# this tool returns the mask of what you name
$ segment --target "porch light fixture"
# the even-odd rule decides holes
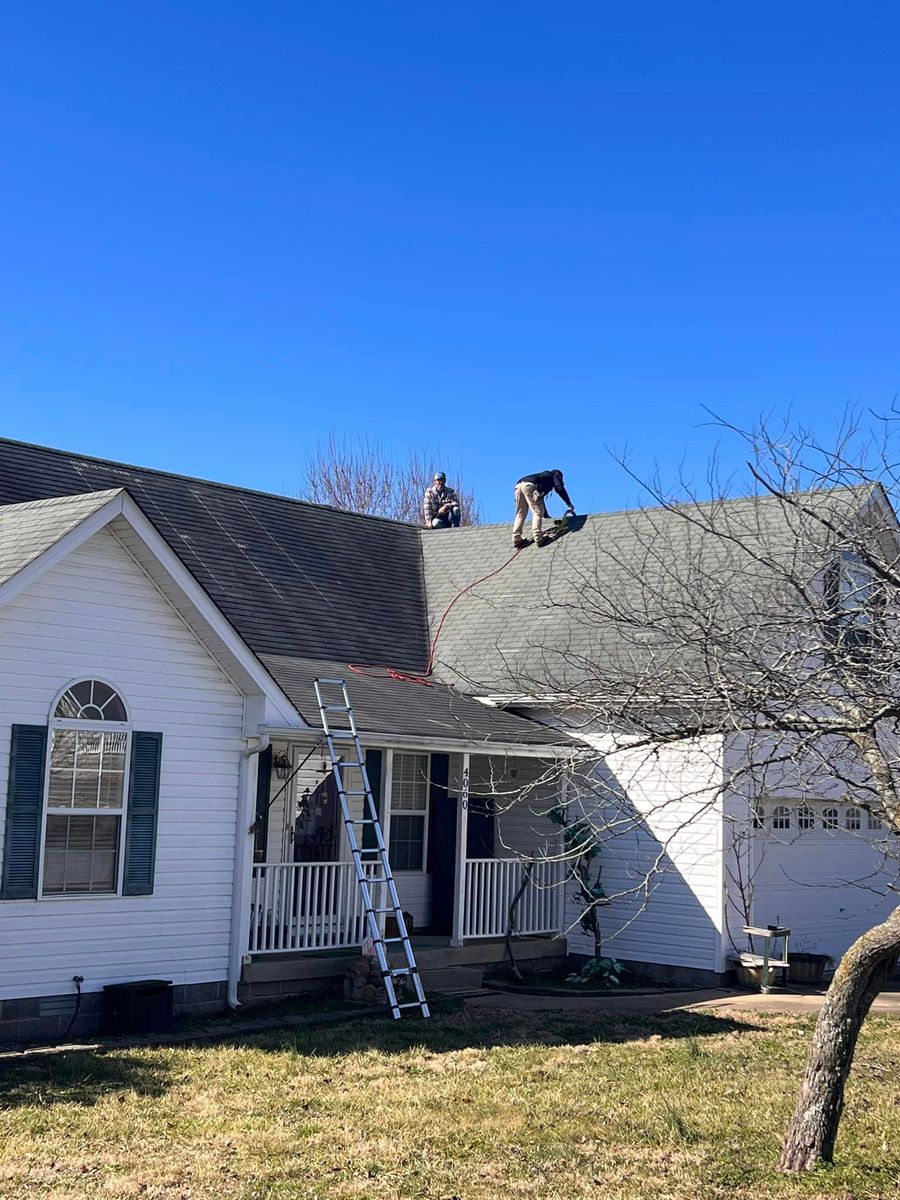
[[[273,756],[272,763],[276,776],[279,780],[285,780],[290,776],[292,769],[292,764],[291,759],[286,749],[281,749]]]

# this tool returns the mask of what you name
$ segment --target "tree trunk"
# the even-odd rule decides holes
[[[783,1171],[812,1170],[823,1162],[831,1162],[844,1100],[844,1088],[851,1066],[860,1028],[873,1001],[889,976],[900,948],[900,909],[898,905],[885,922],[864,933],[846,952],[836,972],[819,1016],[809,1053],[799,1099],[782,1146],[779,1168]]]

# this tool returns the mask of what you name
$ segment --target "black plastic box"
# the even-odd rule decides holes
[[[142,980],[103,986],[104,1017],[104,1032],[108,1034],[137,1034],[170,1032],[173,1025],[173,989],[171,981],[157,980]]]

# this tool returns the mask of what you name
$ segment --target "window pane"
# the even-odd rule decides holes
[[[65,769],[58,770],[51,767],[49,780],[48,801],[50,807],[70,807],[72,803],[72,797],[74,777],[74,771]]]
[[[115,892],[116,886],[118,847],[120,824],[119,816],[71,816],[49,815],[47,819],[43,889],[45,893]]]
[[[826,808],[823,813],[823,828],[827,830],[836,830],[838,827],[838,810],[835,808]]]
[[[425,820],[424,816],[411,816],[399,815],[392,817],[390,829],[390,853],[391,863],[394,870],[422,870],[424,862],[424,840]]]
[[[76,767],[80,768],[91,769],[95,771],[99,770],[102,739],[102,733],[91,731],[78,731],[76,735],[77,739],[76,746]]]
[[[75,764],[76,743],[77,735],[74,731],[64,730],[57,730],[53,732],[50,763],[51,767],[72,768]]]
[[[803,805],[798,810],[798,825],[800,829],[812,829],[815,825],[815,818],[812,810],[808,805]]]
[[[73,804],[75,808],[96,808],[98,804],[98,788],[100,776],[98,771],[75,771],[74,797]]]
[[[394,768],[392,788],[392,810],[405,810],[424,811],[427,807],[428,785],[428,755],[417,755],[403,754],[394,756]]]
[[[861,829],[861,811],[857,808],[849,808],[846,811],[845,824],[847,831],[857,831]]]

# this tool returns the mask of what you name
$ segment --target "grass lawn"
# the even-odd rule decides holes
[[[501,1197],[698,1200],[743,1197],[900,1197],[900,1020],[869,1018],[857,1058],[835,1167],[802,1178],[782,1177],[772,1170],[812,1024],[807,1017],[749,1014],[601,1018],[584,1013],[515,1013],[451,1010],[426,1023],[375,1020],[190,1048],[123,1050],[0,1064],[0,1198],[130,1197],[172,1200],[279,1200],[290,1197],[420,1197],[468,1200]]]

